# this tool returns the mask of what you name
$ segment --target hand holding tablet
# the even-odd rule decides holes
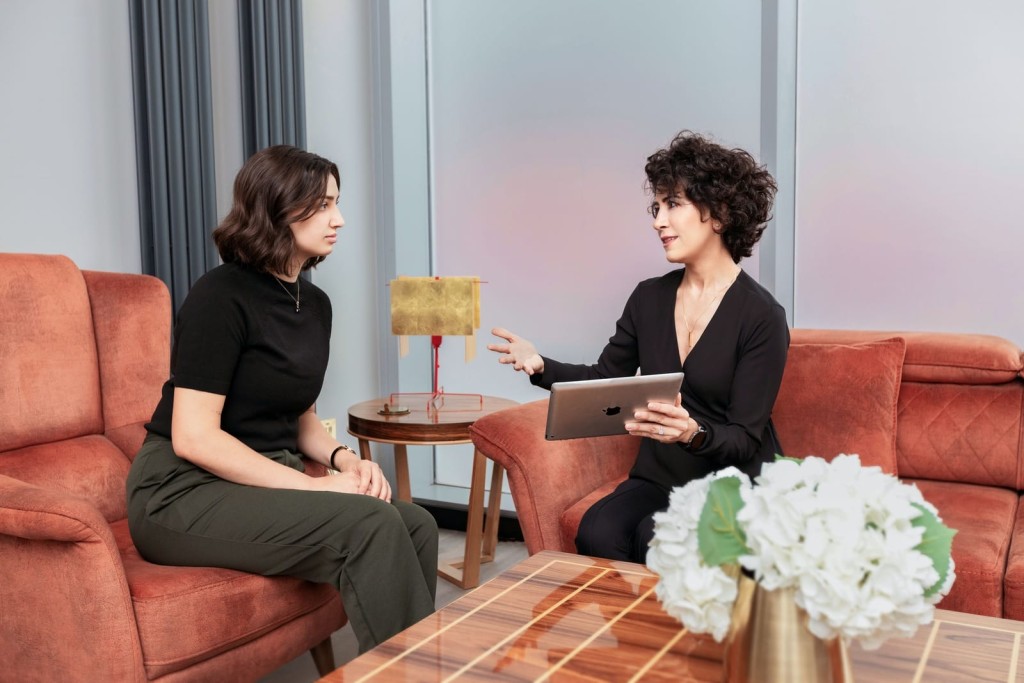
[[[642,375],[571,382],[556,382],[551,387],[545,436],[549,440],[554,440],[627,434],[626,423],[636,423],[634,413],[639,410],[647,411],[649,403],[653,401],[674,405],[682,383],[683,372],[652,375]]]

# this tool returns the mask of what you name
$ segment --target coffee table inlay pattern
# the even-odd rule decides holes
[[[543,550],[324,678],[321,683],[368,681],[620,681],[624,682],[677,681],[716,682],[722,679],[722,647],[706,636],[691,634],[662,610],[653,592],[657,577],[642,566]],[[1024,682],[1024,666],[1018,664],[1024,623],[939,610],[933,623],[919,628],[914,638],[892,638],[878,650],[866,651],[854,644],[850,649],[855,681],[873,683],[991,681]]]
[[[516,401],[490,396],[456,394],[443,396],[443,404],[435,408],[426,397],[402,398],[409,410],[406,414],[380,414],[388,399],[384,398],[361,402],[350,407],[348,433],[358,440],[360,457],[371,460],[370,442],[393,444],[398,499],[412,502],[409,478],[407,445],[449,445],[470,443],[469,428],[478,419],[490,413],[517,405]],[[493,561],[497,539],[503,471],[498,463],[493,463],[485,530],[483,526],[484,491],[487,460],[483,454],[474,449],[470,494],[468,504],[465,554],[460,561],[439,561],[439,575],[464,589],[478,586],[480,563]]]

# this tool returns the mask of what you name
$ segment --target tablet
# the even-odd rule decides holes
[[[676,395],[680,392],[683,372],[554,383],[551,387],[545,434],[546,439],[555,440],[626,434],[625,423],[634,419],[634,412],[652,401],[674,403]]]

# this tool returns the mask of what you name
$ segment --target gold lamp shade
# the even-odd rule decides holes
[[[396,335],[463,335],[472,335],[480,323],[479,300],[479,278],[467,277],[401,277],[391,281],[391,311],[392,333]]]
[[[466,361],[471,360],[475,350],[475,331],[480,325],[480,277],[414,277],[400,276],[389,283],[391,294],[391,316],[392,334],[399,336],[401,355],[406,355],[408,348],[407,336],[466,336]]]

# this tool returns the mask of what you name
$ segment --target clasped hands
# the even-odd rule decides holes
[[[390,502],[392,497],[392,490],[390,484],[377,463],[368,460],[353,459],[344,461],[338,474],[321,477],[313,477],[314,486],[319,490],[366,495]]]

